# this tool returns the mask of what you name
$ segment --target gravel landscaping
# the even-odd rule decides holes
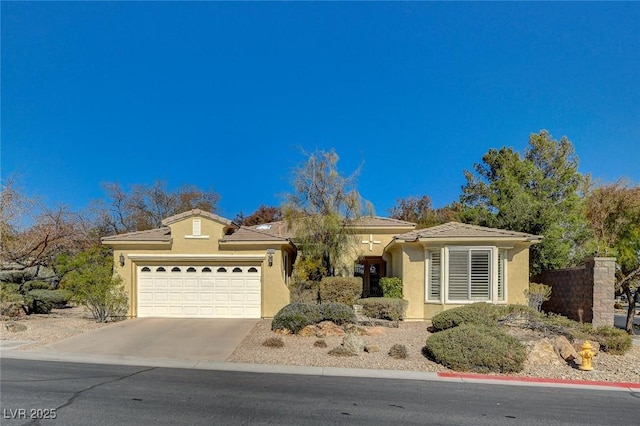
[[[327,353],[342,344],[343,336],[319,337],[281,334],[271,331],[271,320],[265,319],[259,321],[253,329],[227,360],[228,362],[243,363],[357,368],[372,369],[445,372],[450,370],[427,359],[422,352],[426,338],[430,335],[428,322],[401,322],[398,328],[388,327],[362,327],[366,335],[361,336],[370,352],[363,352],[356,356],[334,356]],[[0,328],[0,338],[3,348],[13,347],[17,350],[31,350],[106,325],[95,322],[82,307],[74,307],[66,309],[54,309],[51,314],[26,316],[13,320],[2,320]],[[611,355],[601,352],[593,359],[594,370],[587,372],[570,366],[559,358],[537,350],[531,351],[523,371],[512,375],[526,377],[640,383],[640,346],[634,345],[626,355]],[[388,351],[397,344],[406,346],[408,355],[406,359],[397,359],[390,356]],[[543,336],[532,333],[520,332],[519,337],[530,347]],[[283,340],[283,347],[269,347],[262,345],[266,340],[274,337]]]

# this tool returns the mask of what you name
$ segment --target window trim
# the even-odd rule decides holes
[[[501,248],[494,246],[477,246],[473,245],[469,246],[446,245],[441,247],[424,247],[424,273],[425,271],[424,300],[424,304],[442,304],[461,305],[482,302],[497,304],[505,304],[508,300],[508,276],[507,272],[508,258],[508,249]],[[486,299],[450,299],[449,292],[450,256],[450,251],[464,251],[469,256],[472,251],[489,251],[489,297]],[[431,284],[431,253],[440,251],[440,285],[439,298],[430,298]],[[502,288],[503,298],[499,297],[499,293],[500,277],[502,281]],[[502,267],[500,271],[499,264],[500,260],[502,263]]]

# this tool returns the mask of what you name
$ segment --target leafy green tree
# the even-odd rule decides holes
[[[362,199],[356,188],[357,171],[345,178],[337,171],[338,155],[333,151],[318,151],[307,155],[307,159],[294,170],[292,183],[293,193],[287,194],[282,210],[284,218],[294,233],[296,242],[301,249],[303,257],[319,260],[321,272],[333,277],[347,266],[341,263],[341,255],[358,244],[357,238],[350,227],[360,218],[364,211]],[[367,206],[370,212],[371,207]]]
[[[128,304],[128,298],[123,286],[121,277],[114,274],[113,265],[113,258],[110,250],[100,246],[94,246],[74,256],[61,255],[58,259],[58,269],[65,272],[61,284],[63,288],[71,291],[73,295],[73,300],[87,307],[97,322],[106,322],[110,319],[117,319],[126,315]]]
[[[633,186],[628,182],[622,180],[615,183],[602,185],[590,192],[587,198],[587,215],[595,240],[596,254],[603,256],[616,256],[619,267],[617,274],[617,289],[623,292],[629,301],[626,325],[627,332],[633,334],[633,323],[635,311],[635,300],[632,292],[640,287],[640,186]]]
[[[396,204],[389,210],[390,216],[395,219],[416,223],[416,229],[425,228],[456,220],[460,210],[460,203],[453,203],[442,208],[436,209],[433,208],[431,199],[427,194],[419,198],[414,196],[410,196],[406,198],[401,198],[396,200]]]
[[[465,171],[466,182],[460,200],[463,207],[462,220],[469,223],[530,233],[544,236],[542,243],[532,246],[530,254],[530,267],[532,275],[546,270],[569,266],[584,259],[585,253],[583,249],[589,236],[585,215],[584,193],[589,183],[589,176],[582,175],[578,170],[578,160],[571,143],[565,136],[557,142],[544,130],[536,134],[531,134],[528,147],[522,156],[511,148],[491,149],[482,157],[482,163],[473,165],[475,172]]]

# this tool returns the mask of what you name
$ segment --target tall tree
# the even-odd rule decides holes
[[[461,207],[459,203],[453,203],[444,207],[436,209],[433,208],[431,199],[428,195],[424,195],[420,198],[412,196],[405,198],[396,199],[396,204],[389,210],[390,216],[395,219],[416,223],[416,229],[425,228],[445,223],[456,219]]]
[[[530,134],[528,147],[522,157],[511,148],[491,149],[482,157],[482,163],[473,165],[475,172],[465,171],[466,182],[460,199],[464,210],[462,217],[463,221],[476,224],[530,233],[544,236],[542,243],[531,247],[531,273],[535,274],[545,270],[568,266],[583,259],[585,254],[581,249],[588,236],[583,196],[590,179],[578,171],[578,160],[571,142],[565,137],[558,141],[553,139],[547,131],[543,130],[537,134]]]
[[[632,293],[639,290],[640,282],[640,186],[633,186],[628,182],[622,180],[612,184],[601,185],[590,192],[587,198],[587,217],[594,235],[596,250],[596,254],[603,256],[615,256],[620,268],[617,272],[617,288],[627,296],[629,303],[627,314],[626,331],[632,334],[635,309],[635,300]]]
[[[93,208],[97,213],[102,233],[108,235],[159,228],[163,219],[173,215],[194,209],[199,209],[213,213],[217,212],[217,204],[219,200],[219,195],[213,191],[205,192],[192,185],[185,185],[175,191],[168,191],[165,182],[157,181],[152,185],[133,185],[128,193],[117,183],[108,183],[102,184],[108,200],[97,200]]]
[[[260,206],[255,212],[248,216],[246,216],[241,212],[237,214],[233,221],[236,225],[250,226],[263,224],[277,221],[281,220],[282,216],[280,210],[280,208],[271,206],[260,205]]]
[[[349,176],[345,177],[338,172],[337,165],[339,158],[334,149],[328,152],[320,150],[307,155],[307,159],[294,170],[292,182],[293,193],[287,194],[282,210],[287,224],[294,231],[296,243],[302,248],[302,256],[319,260],[325,273],[331,276],[341,272],[346,265],[341,265],[341,254],[350,249],[358,240],[349,225],[354,224],[364,212],[362,199],[356,188],[357,170]],[[366,208],[370,213],[373,209],[367,202]]]
[[[23,268],[42,266],[50,266],[54,258],[63,252],[76,253],[96,241],[96,234],[91,232],[91,227],[86,219],[81,215],[70,211],[64,207],[49,208],[36,197],[27,197],[16,184],[15,179],[8,179],[3,183],[0,206],[0,226],[2,234],[0,240],[0,259],[4,262],[14,263]]]

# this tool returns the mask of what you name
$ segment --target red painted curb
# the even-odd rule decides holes
[[[455,378],[464,379],[508,381],[515,382],[536,383],[565,384],[589,386],[601,386],[621,388],[627,388],[640,389],[640,383],[614,382],[579,380],[565,379],[543,378],[520,377],[510,376],[501,376],[465,373],[459,373],[437,372],[438,377],[447,378]]]

